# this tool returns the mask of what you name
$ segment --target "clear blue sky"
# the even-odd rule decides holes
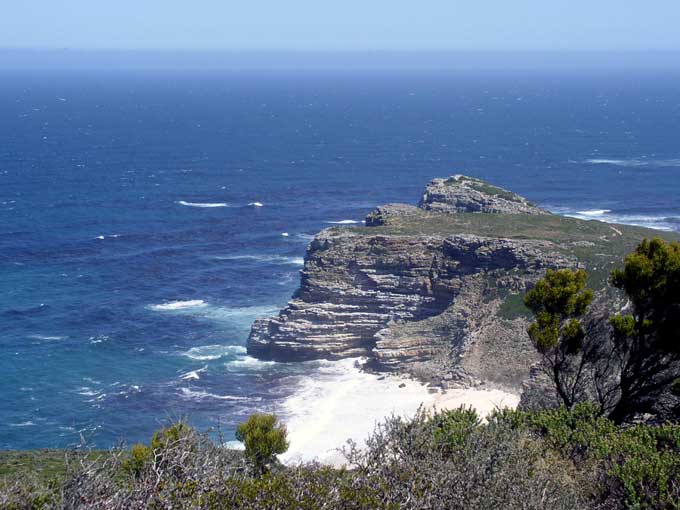
[[[143,49],[170,50],[296,50],[565,50],[680,50],[680,0],[331,0],[0,0],[0,48]]]

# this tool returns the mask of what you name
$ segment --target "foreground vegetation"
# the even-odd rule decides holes
[[[600,417],[595,406],[580,403],[573,410],[497,411],[482,424],[474,411],[464,409],[434,413],[421,411],[410,421],[392,416],[376,429],[363,449],[349,443],[345,450],[347,468],[337,468],[308,463],[285,468],[276,462],[274,454],[285,442],[285,429],[278,427],[272,417],[250,424],[243,438],[250,450],[248,455],[221,447],[181,422],[157,432],[149,444],[128,450],[115,450],[96,459],[82,457],[68,466],[68,474],[60,481],[41,481],[23,476],[19,479],[5,478],[0,491],[0,507],[8,509],[275,509],[557,509],[680,508],[680,425],[651,426],[642,424],[621,428],[606,418]]]

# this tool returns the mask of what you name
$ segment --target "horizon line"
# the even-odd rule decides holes
[[[0,70],[71,70],[156,70],[216,71],[221,70],[248,71],[471,71],[477,70],[484,71],[617,71],[635,69],[658,71],[676,71],[680,69],[680,50],[566,50],[562,49],[540,50],[484,50],[293,50],[225,50],[117,49],[93,48],[89,49],[55,48],[0,48]]]
[[[245,49],[176,48],[136,48],[114,47],[91,48],[69,47],[54,48],[48,47],[22,47],[0,46],[0,52],[123,52],[146,53],[206,53],[229,54],[454,54],[458,53],[495,54],[526,54],[559,53],[567,54],[576,53],[598,53],[602,54],[617,53],[680,53],[680,48],[577,48],[573,49],[561,48],[496,49],[486,48],[471,49],[467,48],[435,49],[369,49],[296,49],[292,48],[282,49],[259,49],[255,48]]]

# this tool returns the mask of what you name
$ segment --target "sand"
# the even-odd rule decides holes
[[[482,417],[497,407],[516,407],[519,401],[519,395],[493,389],[454,389],[438,393],[418,382],[398,375],[384,375],[362,372],[356,358],[327,363],[315,374],[301,381],[297,392],[284,403],[282,417],[288,428],[290,448],[281,458],[284,463],[291,464],[313,460],[332,465],[341,465],[345,459],[338,450],[350,439],[362,445],[378,423],[393,414],[405,417],[413,416],[421,405],[441,410],[458,408],[462,405],[474,407]]]

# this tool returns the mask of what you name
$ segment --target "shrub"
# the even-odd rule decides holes
[[[286,452],[289,446],[285,425],[277,423],[277,416],[269,414],[254,414],[237,428],[236,438],[244,443],[246,456],[251,462],[256,472],[262,474],[268,472],[272,464],[276,462],[276,455]]]
[[[564,408],[532,412],[506,411],[494,415],[493,420],[506,422],[515,428],[528,430],[543,441],[546,448],[572,461],[575,468],[589,475],[597,487],[595,499],[601,502],[609,498],[614,498],[620,506],[636,509],[680,508],[680,426],[671,424],[659,426],[643,424],[625,428],[617,427],[613,421],[599,415],[597,406],[580,403],[572,412]]]
[[[377,488],[382,495],[383,508],[504,509],[537,509],[541,508],[568,509],[583,507],[583,501],[578,484],[567,473],[562,460],[542,458],[540,444],[530,437],[526,429],[515,427],[504,421],[494,420],[487,424],[480,424],[473,412],[463,409],[441,413],[432,413],[422,410],[411,420],[393,416],[378,427],[363,450],[351,443],[345,454],[360,475],[363,482]]]
[[[456,410],[449,410],[436,413],[431,417],[435,440],[451,450],[462,447],[465,443],[469,436],[480,424],[480,420],[475,410],[472,408],[461,407]]]
[[[382,422],[368,439],[365,448],[349,443],[345,453],[352,469],[336,468],[310,463],[259,472],[247,468],[242,453],[222,448],[184,424],[167,427],[155,434],[149,446],[142,445],[129,451],[116,450],[93,461],[83,459],[63,485],[38,483],[28,477],[12,482],[0,482],[0,507],[16,510],[42,509],[105,510],[121,509],[254,510],[373,510],[554,509],[677,509],[680,501],[680,425],[639,425],[623,428],[598,415],[593,405],[577,405],[573,410],[561,409],[531,412],[504,410],[493,413],[484,424],[471,409],[436,412],[421,409],[412,420],[393,416]],[[280,427],[270,418],[264,422],[250,419],[242,432],[251,432],[257,424],[270,431]],[[129,465],[137,465],[137,471],[130,471]]]
[[[136,444],[131,447],[129,458],[123,462],[123,469],[130,474],[135,476],[139,476],[152,457],[152,450],[147,446],[143,444]]]
[[[628,507],[636,509],[680,508],[680,427],[671,425],[657,426],[637,425],[608,437],[607,454],[611,472],[621,484],[624,500]]]

